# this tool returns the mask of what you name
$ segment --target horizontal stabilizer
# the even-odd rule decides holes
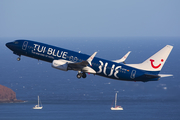
[[[158,76],[163,77],[169,77],[174,75],[171,74],[158,74]]]
[[[146,77],[150,79],[157,78],[161,77],[158,75],[146,74],[145,74]]]
[[[156,75],[148,74],[144,74],[145,77],[151,79],[163,77],[169,77],[174,75],[171,74],[160,74]]]

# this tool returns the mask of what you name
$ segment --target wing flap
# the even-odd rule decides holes
[[[92,67],[92,64],[91,63],[97,53],[98,52],[95,52],[85,61],[74,63],[69,63],[68,66],[69,69],[77,71],[82,71],[95,74],[96,72],[91,68],[86,65],[91,65]]]

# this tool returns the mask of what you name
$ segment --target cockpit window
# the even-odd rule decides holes
[[[18,44],[18,41],[14,41],[14,44]]]

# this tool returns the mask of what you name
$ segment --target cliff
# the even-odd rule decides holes
[[[21,100],[17,100],[16,97],[16,93],[11,89],[4,86],[0,85],[0,103],[6,103],[19,102],[24,102]]]

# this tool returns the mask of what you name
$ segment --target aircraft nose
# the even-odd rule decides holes
[[[7,44],[6,42],[6,46],[10,49],[12,49],[13,45],[13,43],[12,42],[8,42]]]

